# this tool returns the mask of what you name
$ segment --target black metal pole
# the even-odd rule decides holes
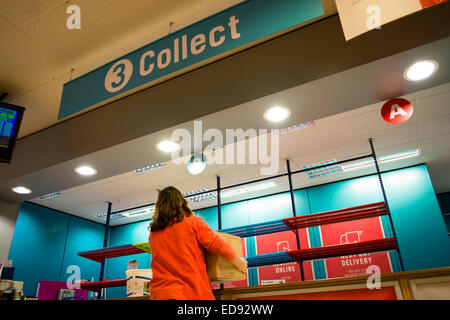
[[[290,164],[290,162],[287,158],[286,162],[288,177],[290,193],[291,201],[292,206],[293,216],[296,217],[296,211],[294,194],[294,190],[292,180],[292,174]],[[300,268],[301,277],[301,281],[304,281],[304,277],[303,262],[299,262]],[[300,239],[298,229],[296,233],[296,237],[297,245],[298,249],[301,249]]]
[[[405,269],[403,259],[399,248],[397,235],[396,234],[395,228],[391,214],[384,186],[380,169],[373,142],[373,138],[370,138],[369,141],[372,152],[372,154],[376,169],[381,189],[384,201],[388,211],[388,214],[389,220],[394,238],[397,244],[397,252],[399,259],[401,270],[401,271],[405,271]]]
[[[217,176],[217,201],[218,219],[218,229],[219,231],[222,229],[222,225],[221,206],[221,181],[220,176]],[[220,285],[220,289],[223,290],[224,288],[224,286],[222,282]]]
[[[218,229],[219,231],[222,229],[222,225],[221,206],[221,180],[219,176],[217,176],[217,201],[218,219]]]
[[[112,203],[108,201],[108,205],[106,219],[105,232],[104,239],[103,248],[106,248],[108,245],[109,234],[110,228],[110,220],[112,209]],[[106,260],[103,260],[101,264],[101,267],[99,281],[103,281],[104,277],[105,265]],[[98,296],[98,299],[100,299],[100,293]]]

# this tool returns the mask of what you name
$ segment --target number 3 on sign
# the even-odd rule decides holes
[[[131,62],[127,59],[122,59],[114,64],[109,70],[106,76],[105,81],[105,89],[109,92],[114,93],[119,91],[125,87],[128,83],[131,78],[133,71],[133,66]]]

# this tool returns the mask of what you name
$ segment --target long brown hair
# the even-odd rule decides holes
[[[155,207],[155,213],[151,222],[150,227],[152,232],[162,230],[171,225],[175,223],[183,222],[185,214],[188,217],[192,215],[193,213],[189,207],[187,201],[179,190],[172,186],[169,186],[158,192],[158,198]]]

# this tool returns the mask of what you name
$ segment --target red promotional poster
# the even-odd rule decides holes
[[[323,246],[327,246],[353,243],[357,242],[373,240],[384,238],[384,232],[380,217],[371,218],[321,226],[320,231]],[[374,265],[379,267],[381,273],[392,272],[392,266],[388,252],[378,252],[380,253],[361,254],[325,259],[325,267],[327,274],[327,278],[337,278],[361,275],[367,274],[367,268]]]
[[[289,263],[270,266],[258,267],[259,285],[274,284],[301,281],[300,265],[294,262],[293,263]],[[276,233],[258,236],[256,238],[256,248],[257,254],[263,254],[284,251],[297,250],[297,244],[295,232],[289,231],[284,232]],[[311,262],[305,262],[303,264],[305,280],[314,280]],[[300,241],[302,248],[309,248],[309,244],[307,231],[304,229],[299,230],[300,237]]]
[[[247,287],[245,286],[248,286],[248,272],[247,274],[247,279],[243,280],[236,281],[232,282],[228,282],[224,283],[224,288]],[[241,238],[242,246],[243,250],[243,254],[244,258],[247,254],[246,253],[246,240],[245,238]],[[220,289],[220,284],[212,284],[212,288],[213,290]]]

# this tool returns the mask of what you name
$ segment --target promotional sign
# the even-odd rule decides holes
[[[413,106],[411,102],[405,99],[399,98],[395,98],[397,99],[392,99],[386,102],[383,106],[381,110],[381,114],[384,120],[389,123],[394,124],[399,124],[407,122],[411,118],[413,114],[414,110]]]
[[[439,4],[448,1],[446,0],[379,0],[375,1],[371,0],[336,0],[336,3],[346,40],[349,40],[362,34],[374,29],[379,29],[385,24],[421,10],[425,8]]]
[[[298,263],[293,262],[283,264],[260,267],[258,268],[259,280],[260,285],[276,284],[283,283],[301,281],[300,267]],[[256,238],[256,250],[257,254],[263,254],[276,252],[296,250],[297,248],[297,242],[295,233],[291,231],[286,231],[284,232],[276,233],[258,236]],[[311,262],[308,261],[303,263],[305,280],[314,280]],[[309,243],[306,229],[299,229],[300,243],[302,248],[309,248]]]
[[[375,217],[371,218],[321,226],[320,230],[323,246],[327,246],[353,243],[357,242],[373,240],[384,238],[384,233],[381,218]],[[388,252],[381,252],[379,253],[361,254],[325,259],[325,266],[327,274],[327,278],[337,278],[361,275],[366,275],[369,266],[375,266],[379,267],[381,273],[393,272]]]
[[[213,58],[260,41],[272,35],[323,15],[324,11],[321,0],[248,0],[139,49],[124,56],[64,85],[58,119],[63,118],[95,105],[104,103],[147,87],[157,80],[174,73]]]

